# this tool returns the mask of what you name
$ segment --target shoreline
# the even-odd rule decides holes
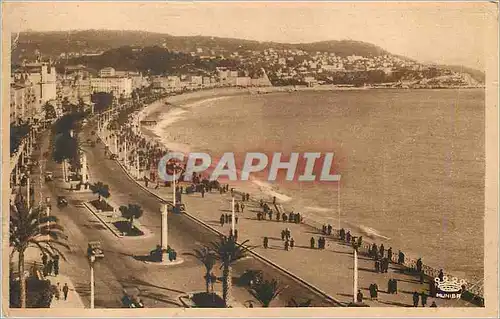
[[[247,89],[232,89],[224,88],[204,91],[186,93],[166,98],[145,107],[141,112],[142,117],[139,120],[145,120],[157,118],[160,113],[167,117],[172,110],[185,108],[190,110],[194,105],[202,104],[213,98],[221,98],[242,95],[252,95]],[[266,186],[257,187],[247,184],[255,184],[246,182],[246,187],[242,187],[239,183],[234,181],[229,183],[232,187],[242,192],[251,194],[253,198],[261,198],[267,202],[273,196],[269,190],[262,190]],[[388,237],[375,235],[363,229],[362,225],[358,223],[357,224],[344,222],[344,228],[353,230],[355,234],[364,236],[366,241],[371,243],[391,240]],[[164,140],[155,133],[151,127],[145,127],[141,126],[141,132],[147,138],[160,145],[172,150],[184,152],[183,150],[175,149],[175,143]],[[306,217],[312,213],[307,210],[301,212],[304,217],[304,222],[310,226],[321,230],[322,223]],[[267,93],[288,93],[278,86],[277,90],[273,90]],[[275,195],[282,206],[287,206],[287,200],[281,199]],[[408,260],[416,261],[415,254],[406,254]],[[315,91],[314,88],[306,88],[309,89],[301,91]],[[435,270],[440,269],[427,265],[426,266]],[[326,220],[326,223],[331,224],[333,220]],[[165,109],[165,104],[172,105]],[[393,88],[387,88],[390,90],[398,90]],[[473,281],[474,276],[470,276]],[[367,90],[362,88],[360,90]],[[288,196],[283,194],[286,198]],[[281,195],[279,193],[274,194]]]

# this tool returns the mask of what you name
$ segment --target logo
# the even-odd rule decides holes
[[[288,181],[296,180],[301,181],[316,181],[339,182],[341,176],[338,174],[331,174],[334,155],[333,153],[315,153],[311,152],[299,153],[292,153],[288,156],[282,156],[285,154],[279,153],[266,154],[254,152],[244,154],[242,163],[237,163],[235,154],[230,152],[225,152],[220,159],[216,160],[206,153],[190,153],[186,155],[180,152],[169,152],[160,159],[158,169],[158,174],[161,179],[165,181],[172,181],[175,174],[175,180],[179,179],[182,173],[188,180],[195,174],[208,173],[210,181],[216,180],[222,176],[226,177],[232,181],[240,180],[247,181],[250,179],[250,175],[267,170],[267,181],[275,181],[278,175],[278,171],[282,171],[286,172],[283,178]]]
[[[446,299],[457,299],[461,298],[462,289],[466,285],[466,281],[462,279],[459,279],[455,277],[450,277],[444,276],[442,282],[438,276],[434,279],[437,288],[436,297]]]

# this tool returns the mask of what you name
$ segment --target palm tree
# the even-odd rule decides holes
[[[210,291],[211,273],[217,259],[217,257],[213,251],[207,247],[204,247],[200,249],[193,249],[193,253],[184,253],[184,255],[188,255],[194,257],[204,265],[206,271],[204,276],[206,285],[206,292],[209,293]]]
[[[304,301],[300,302],[296,300],[296,299],[292,297],[288,302],[287,308],[288,307],[311,307],[312,301],[312,299],[308,299]]]
[[[273,278],[271,281],[267,280],[257,284],[252,288],[251,287],[251,292],[254,296],[261,304],[264,307],[269,307],[270,303],[280,294],[281,294],[284,289],[285,288],[281,288],[277,280]]]
[[[51,256],[58,255],[65,259],[64,254],[55,246],[60,246],[69,249],[69,246],[61,240],[66,240],[67,236],[63,234],[63,229],[58,223],[58,219],[53,215],[47,216],[42,208],[38,206],[28,209],[26,202],[17,197],[14,203],[10,208],[10,220],[9,235],[10,247],[12,247],[11,258],[16,251],[18,254],[18,268],[20,284],[20,304],[21,308],[26,308],[26,282],[24,277],[25,267],[25,262],[24,258],[26,249],[31,246],[37,248],[43,253]]]
[[[247,256],[248,248],[244,247],[248,240],[244,241],[243,243],[239,244],[235,241],[233,237],[228,238],[226,237],[221,237],[220,241],[212,242],[211,244],[211,248],[215,254],[217,260],[221,262],[221,266],[223,269],[223,299],[228,307],[228,302],[231,298],[232,286],[232,265],[237,261]]]
[[[101,196],[107,198],[110,196],[109,187],[107,184],[103,184],[102,182],[97,182],[90,186],[90,188],[94,194],[98,194],[98,200],[101,201]]]
[[[128,204],[128,206],[123,206],[122,204],[119,209],[122,214],[123,217],[129,220],[129,224],[131,230],[133,226],[134,217],[135,218],[139,218],[143,215],[143,211],[140,205],[134,204]]]

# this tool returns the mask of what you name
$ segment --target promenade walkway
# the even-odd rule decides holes
[[[333,239],[327,239],[327,244],[324,250],[310,248],[310,238],[314,237],[317,245],[318,237],[322,236],[319,230],[308,225],[272,220],[257,220],[257,212],[263,211],[256,201],[244,202],[245,208],[243,213],[238,213],[238,223],[236,227],[238,231],[238,241],[249,240],[249,246],[256,246],[254,251],[271,260],[277,264],[319,288],[334,298],[346,304],[352,301],[353,281],[353,252],[350,246]],[[360,255],[358,259],[359,282],[358,287],[363,293],[366,303],[372,306],[413,306],[412,295],[415,291],[420,292],[425,291],[428,295],[428,279],[424,284],[420,284],[418,276],[405,272],[401,266],[391,264],[387,273],[375,273],[374,260]],[[231,223],[221,226],[219,221],[221,214],[231,214],[231,194],[227,193],[222,195],[215,191],[211,193],[205,193],[204,199],[199,192],[189,195],[183,194],[182,198],[188,212],[214,228],[225,234],[229,234]],[[434,301],[439,306],[468,307],[474,305],[462,300],[447,300],[428,297],[427,307]],[[169,201],[172,201],[172,188],[161,186],[156,190],[154,183],[149,183],[148,190]],[[295,248],[286,252],[281,236],[281,232],[285,228],[289,229],[295,241]],[[389,279],[398,279],[398,294],[386,294]],[[374,283],[378,285],[379,291],[378,301],[370,300],[368,287]],[[269,237],[269,249],[263,248],[263,236]]]

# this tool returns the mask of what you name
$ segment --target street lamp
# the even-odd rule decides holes
[[[89,242],[87,251],[87,255],[89,260],[90,270],[90,289],[91,293],[90,300],[90,309],[94,309],[95,284],[94,283],[94,264],[97,258],[103,258],[104,256],[103,252],[101,248],[101,243],[98,241],[92,241],[94,242]]]
[[[353,270],[353,303],[357,303],[358,280],[358,255],[357,257],[359,246],[360,248],[360,243],[357,241],[355,236],[353,236],[352,239],[352,245],[354,254],[353,255],[354,260],[353,261],[354,265]]]

